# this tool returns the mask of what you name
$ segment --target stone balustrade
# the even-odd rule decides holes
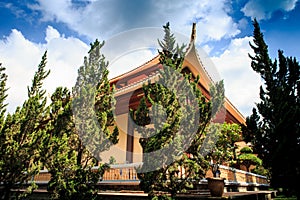
[[[267,177],[237,169],[221,165],[220,168],[221,173],[220,177],[225,178],[225,183],[229,191],[239,191],[254,190],[258,190],[263,187],[265,188],[269,186]],[[122,182],[124,185],[127,182],[137,182],[139,181],[137,176],[136,167],[140,166],[143,163],[132,163],[130,164],[110,165],[110,169],[106,170],[101,180],[99,180],[99,183],[103,182],[107,183],[112,182]],[[46,183],[50,180],[51,174],[46,170],[42,170],[39,174],[34,177],[34,181],[37,183]],[[207,173],[206,177],[213,177],[212,172],[209,170]],[[201,181],[203,184],[207,183],[205,179]],[[94,167],[95,171],[98,167]]]

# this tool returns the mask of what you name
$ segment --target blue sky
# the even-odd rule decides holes
[[[45,82],[45,87],[50,95],[56,86],[72,87],[75,82],[78,68],[81,64],[89,48],[89,44],[96,39],[110,41],[118,35],[136,28],[142,29],[148,27],[161,28],[166,22],[170,22],[171,28],[176,33],[189,37],[192,23],[197,22],[197,47],[206,51],[225,83],[225,92],[230,101],[246,116],[250,114],[252,109],[259,100],[258,95],[261,82],[259,76],[252,71],[248,54],[252,52],[249,46],[253,29],[251,21],[254,17],[258,19],[272,58],[276,57],[278,49],[282,49],[286,55],[300,58],[299,48],[300,44],[300,5],[298,0],[192,0],[90,0],[19,0],[13,1],[1,0],[0,5],[0,63],[7,68],[9,92],[9,96],[7,100],[9,104],[8,110],[12,113],[17,105],[21,105],[26,96],[26,87],[31,84],[31,80],[44,51],[48,49],[48,67],[52,72]],[[149,49],[138,50],[133,54],[124,54],[126,59],[119,59],[115,67],[110,68],[112,76],[138,66],[152,57],[156,53]],[[128,46],[130,42],[142,43],[134,33],[131,38],[126,38],[123,44]]]

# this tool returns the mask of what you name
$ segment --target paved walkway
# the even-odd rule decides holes
[[[254,200],[271,200],[276,193],[275,191],[248,191],[244,192],[228,192],[224,193],[223,197],[211,197],[207,195],[191,194],[182,194],[178,195],[178,199],[192,199],[203,200],[216,199],[214,200],[221,199],[229,199]],[[107,199],[146,199],[148,195],[145,193],[141,191],[121,191],[117,192],[111,191],[107,191],[105,192],[100,192],[99,195],[105,197],[107,197]]]
[[[273,195],[277,196],[275,191],[247,191],[245,192],[225,192],[223,196],[224,197],[210,197],[210,194],[205,193],[193,194],[181,194],[175,199],[182,200],[188,200],[192,199],[203,200],[207,200],[216,199],[214,200],[224,199],[257,200],[270,200],[275,196]],[[142,192],[144,191],[134,191],[122,190],[120,191],[103,191],[98,193],[103,199],[112,200],[146,200],[148,195],[149,194]],[[50,197],[48,192],[44,189],[36,189],[30,199],[48,199],[48,197]]]

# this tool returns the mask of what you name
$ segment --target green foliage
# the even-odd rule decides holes
[[[47,55],[46,51],[32,81],[32,85],[28,89],[28,99],[12,114],[6,114],[6,106],[5,102],[7,95],[5,67],[0,66],[0,181],[4,188],[0,198],[8,199],[12,188],[28,188],[26,194],[31,192],[37,187],[32,179],[44,166],[51,174],[51,179],[48,184],[48,190],[52,192],[53,198],[66,199],[94,199],[96,192],[96,184],[100,179],[107,168],[107,164],[99,164],[100,159],[100,153],[108,149],[113,144],[118,143],[118,129],[114,124],[113,109],[115,102],[113,96],[113,89],[109,83],[108,76],[107,63],[100,50],[103,45],[96,40],[91,46],[89,57],[84,59],[84,65],[78,70],[78,78],[71,98],[71,92],[66,88],[58,87],[51,97],[51,104],[46,107],[46,91],[42,89],[43,80],[49,75],[50,71],[45,70]],[[76,118],[72,115],[76,112]],[[30,183],[28,187],[24,184]]]
[[[111,156],[110,155],[109,164],[112,165],[116,164],[116,160],[115,157]]]
[[[211,123],[207,131],[209,133],[206,138],[205,147],[209,152],[207,156],[212,160],[211,167],[214,177],[216,177],[216,174],[219,169],[219,165],[224,163],[227,162],[233,162],[235,159],[235,152],[236,148],[235,143],[241,139],[241,129],[240,125],[227,123],[226,122],[222,124]]]
[[[253,154],[253,150],[249,147],[245,146],[247,147],[243,147],[240,151],[240,153],[237,158],[238,162],[246,167],[247,171],[250,172],[250,166],[253,165],[262,165],[262,161],[261,159],[256,156],[258,155]]]
[[[101,160],[99,153],[109,149],[110,145],[118,143],[118,132],[117,128],[113,126],[114,119],[113,110],[115,103],[113,95],[114,88],[111,88],[108,78],[108,70],[107,68],[108,64],[105,60],[105,57],[99,52],[104,43],[100,43],[97,39],[91,46],[91,50],[89,52],[89,57],[84,59],[84,65],[79,68],[78,73],[77,81],[73,90],[73,99],[72,106],[75,117],[75,125],[83,144],[86,145],[91,154],[95,156],[100,162]],[[113,127],[113,131],[111,131],[111,127]]]
[[[250,147],[246,146],[244,147],[240,150],[241,155],[242,154],[252,154],[253,152],[253,151]]]
[[[2,67],[2,65],[0,62],[0,131],[1,131],[4,124],[5,119],[6,109],[7,103],[6,105],[5,101],[7,97],[7,91],[8,89],[6,88],[7,76],[5,73],[5,67]]]
[[[24,183],[28,183],[34,175],[38,174],[42,166],[41,160],[44,149],[44,142],[48,137],[47,128],[48,130],[47,121],[47,112],[45,92],[42,88],[43,80],[48,76],[50,71],[45,70],[47,56],[47,52],[45,52],[32,81],[31,87],[28,87],[28,97],[23,104],[21,108],[19,106],[13,114],[8,114],[4,121],[5,104],[2,104],[6,97],[6,91],[5,86],[6,76],[3,72],[4,68],[1,68],[1,82],[0,103],[2,117],[1,117],[0,148],[0,182],[3,183],[4,189],[4,195],[6,199],[10,197],[10,189],[22,187]],[[33,181],[27,189],[29,194],[36,187]]]
[[[249,57],[252,59],[251,66],[260,75],[265,84],[260,89],[260,102],[256,104],[259,116],[254,108],[252,116],[247,118],[246,139],[254,145],[254,149],[263,160],[266,168],[270,168],[272,176],[271,183],[274,187],[285,187],[296,190],[295,185],[290,183],[296,182],[300,177],[300,160],[297,156],[300,152],[300,101],[299,97],[300,83],[299,79],[300,75],[300,67],[296,58],[289,57],[285,57],[280,49],[278,52],[278,60],[272,61],[269,56],[268,51],[268,47],[264,41],[263,35],[260,30],[258,22],[254,19],[254,33],[253,31],[254,40],[250,45],[255,54]]]
[[[257,165],[259,166],[255,166],[255,168],[251,170],[251,172],[257,174],[268,177],[269,178],[270,177],[269,170],[264,168],[262,165]]]
[[[77,148],[80,143],[79,139],[75,132],[74,124],[72,119],[71,102],[71,97],[70,93],[68,89],[59,87],[51,96],[50,115],[51,118],[50,123],[50,128],[49,132],[51,136],[48,142],[48,147],[49,151],[44,155],[45,161],[44,159],[45,166],[51,174],[51,179],[48,184],[48,190],[53,193],[53,198],[70,199],[77,193],[77,191],[80,186],[79,181],[74,180],[81,180],[84,184],[83,175],[87,175],[79,172],[81,168],[75,165],[77,161],[76,152]],[[82,192],[85,189],[81,188]],[[84,191],[88,193],[90,191]]]
[[[158,42],[162,49],[159,53],[160,57],[160,62],[164,68],[160,72],[160,79],[154,84],[149,83],[143,86],[144,95],[137,110],[131,114],[138,126],[137,131],[141,134],[140,143],[143,149],[143,163],[142,167],[138,169],[138,176],[141,181],[140,185],[142,189],[155,199],[166,199],[173,198],[179,192],[183,192],[187,189],[193,187],[193,181],[198,180],[204,177],[209,166],[209,161],[205,159],[200,151],[205,135],[205,128],[223,103],[224,94],[222,82],[212,86],[212,101],[207,101],[200,91],[198,83],[199,77],[193,80],[190,75],[180,75],[185,54],[184,51],[185,45],[175,45],[176,41],[174,35],[170,33],[169,22],[163,27],[165,32],[164,40]],[[196,130],[194,135],[188,130]],[[184,173],[180,173],[180,168],[184,169]],[[215,110],[211,109],[214,102]],[[154,152],[163,152],[156,154],[150,154]],[[172,195],[166,197],[166,193]],[[190,92],[188,95],[183,92]],[[194,100],[189,97],[196,97]],[[190,140],[189,144],[184,143]],[[150,122],[152,126],[147,126]],[[147,104],[151,105],[150,109]]]
[[[109,166],[106,164],[98,164],[101,160],[100,153],[108,149],[113,144],[118,143],[118,130],[114,125],[114,120],[112,110],[114,103],[112,92],[107,76],[108,76],[107,64],[104,57],[100,52],[102,45],[96,40],[91,46],[89,53],[89,57],[84,59],[84,65],[79,68],[77,81],[73,91],[72,99],[70,92],[65,88],[58,88],[50,99],[52,100],[50,113],[51,119],[51,139],[48,144],[49,151],[45,158],[46,166],[51,174],[51,179],[48,185],[48,190],[53,193],[53,198],[64,199],[95,199],[97,191],[96,185],[103,175],[105,171]]]
[[[259,156],[263,159],[267,153],[267,149],[266,149],[264,144],[268,143],[267,139],[268,138],[264,137],[261,127],[262,125],[260,121],[260,117],[255,108],[253,108],[252,111],[252,115],[246,118],[246,127],[244,124],[242,128],[243,134],[243,138],[245,141],[246,142],[251,142],[255,151],[258,152],[259,152]]]

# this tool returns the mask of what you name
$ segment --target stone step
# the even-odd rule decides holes
[[[175,196],[180,197],[186,197],[184,198],[192,197],[196,197],[194,196],[201,197],[210,197],[211,195],[210,191],[207,189],[200,189],[196,190],[189,190],[185,193],[181,193]]]

